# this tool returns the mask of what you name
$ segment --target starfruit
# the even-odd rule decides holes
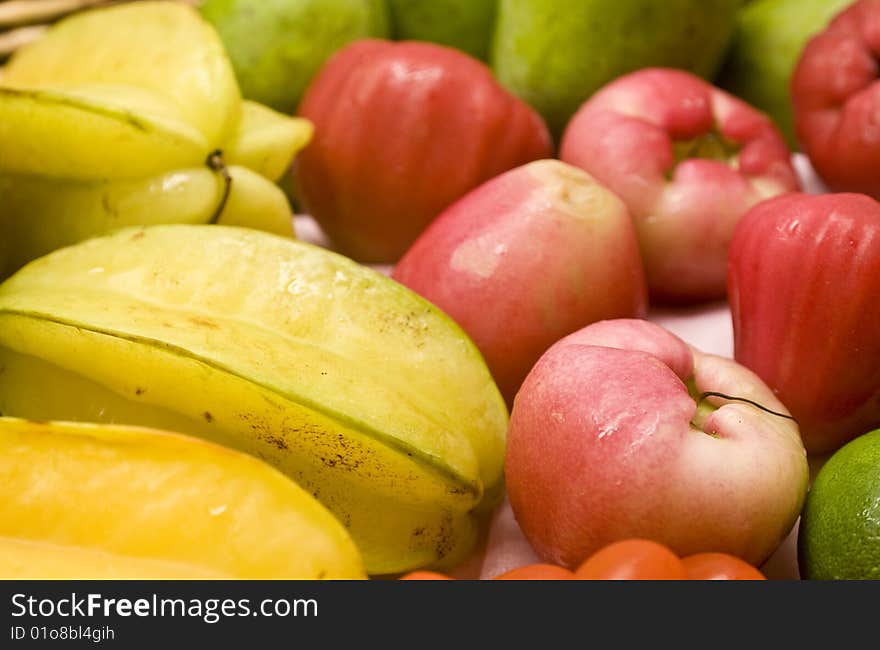
[[[0,579],[155,579],[159,578],[348,579],[365,577],[360,558],[353,541],[339,522],[313,497],[275,469],[253,457],[191,437],[149,429],[102,424],[32,421],[0,416],[0,569]]]
[[[209,145],[222,142],[231,135],[239,119],[241,97],[235,74],[221,41],[215,30],[191,7],[182,3],[159,1],[143,1],[79,12],[55,24],[45,36],[18,50],[5,67],[3,85],[36,89],[117,86],[136,87],[162,101],[184,121],[198,130]],[[124,104],[126,97],[113,99]]]
[[[255,228],[290,237],[295,235],[289,204],[281,189],[262,176],[245,167],[233,166],[226,169],[230,181],[228,189],[223,176],[203,167],[179,170],[141,179],[106,181],[49,180],[27,175],[0,175],[0,230],[6,239],[15,243],[4,256],[0,252],[0,277],[31,260],[63,246],[127,226],[173,223],[203,224],[211,222]]]
[[[0,168],[4,173],[27,174],[83,180],[125,178],[135,178],[174,168],[183,168],[204,164],[212,145],[192,126],[178,119],[158,100],[145,91],[129,86],[65,89],[43,89],[35,90],[0,86]],[[129,95],[136,97],[135,101],[122,101]]]
[[[0,241],[0,278],[50,250],[129,225],[144,225],[163,222],[234,224],[293,236],[292,211],[285,195],[275,183],[312,136],[312,124],[242,99],[230,63],[215,31],[191,6],[168,2],[139,2],[81,12],[54,25],[43,37],[15,53],[0,80]]]
[[[501,495],[507,409],[479,352],[463,331],[435,306],[381,274],[325,249],[249,229],[179,224],[127,229],[54,252],[31,263],[0,286],[0,412],[21,417],[135,424],[189,433],[254,455],[273,464],[315,496],[349,529],[371,574],[395,573],[423,566],[450,566],[473,548],[481,517]]]
[[[277,182],[287,170],[290,164],[292,155],[304,148],[311,140],[314,129],[311,122],[303,118],[286,116],[260,104],[246,100],[242,102],[241,119],[236,130],[223,147],[227,164],[246,166],[267,179]]]

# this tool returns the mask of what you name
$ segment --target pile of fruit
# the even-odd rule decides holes
[[[328,579],[449,577],[479,550],[493,515],[504,502],[540,562],[506,571],[498,579],[754,579],[797,524],[802,578],[880,578],[880,429],[880,353],[880,0],[431,0],[203,0],[139,0],[78,11],[15,52],[0,70],[0,487],[0,578],[195,578]],[[732,318],[735,358],[706,353],[647,318],[653,308],[696,309],[725,300]],[[812,165],[829,192],[804,194],[796,156]],[[328,243],[322,247],[296,238],[303,214],[318,224]],[[812,480],[809,461],[829,459]]]

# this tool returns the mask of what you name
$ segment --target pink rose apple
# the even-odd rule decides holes
[[[767,116],[740,100],[693,75],[680,70],[650,68],[628,74],[603,87],[582,106],[566,128],[561,145],[560,159],[584,169],[621,197],[635,219],[651,297],[666,302],[693,302],[724,297],[727,248],[735,225],[742,215],[758,201],[799,187],[785,141]]]
[[[505,471],[510,504],[524,534],[542,560],[572,567],[609,543],[628,538],[646,538],[665,544],[681,556],[707,551],[731,553],[757,566],[767,559],[787,535],[800,513],[808,482],[807,458],[794,421],[764,410],[751,403],[700,395],[712,391],[749,400],[784,415],[786,409],[755,374],[731,360],[699,352],[662,328],[645,320],[613,320],[595,323],[559,341],[544,354],[527,377],[515,400],[509,428]]]
[[[737,227],[730,251],[729,298],[733,321],[735,358],[761,376],[797,419],[806,448],[813,454],[833,451],[845,442],[880,425],[880,203],[860,194],[791,195],[763,202],[751,210]]]
[[[592,322],[610,318],[643,316],[647,308],[645,281],[632,220],[621,200],[580,169],[555,160],[541,160],[509,171],[478,187],[438,216],[395,267],[392,277],[433,302],[456,320],[478,345],[509,405],[528,371],[542,353],[560,338]]]
[[[526,104],[501,87],[485,64],[455,49],[424,42],[392,42],[370,39],[348,45],[331,57],[308,86],[298,113],[314,122],[314,139],[299,157],[294,174],[295,193],[340,251],[363,262],[395,263],[436,215],[472,188],[508,169],[552,154],[552,141],[542,118]]]
[[[824,30],[810,40],[801,55],[792,77],[791,90],[797,137],[817,172],[831,190],[866,193],[880,200],[880,72],[880,0],[860,0],[838,14]]]

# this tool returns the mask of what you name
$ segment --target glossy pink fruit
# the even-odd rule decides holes
[[[730,251],[729,289],[736,359],[759,374],[798,420],[805,445],[810,452],[832,451],[852,438],[880,425],[880,203],[859,194],[791,195],[769,200],[753,208],[738,226]]]
[[[586,170],[622,198],[635,219],[652,299],[665,301],[690,302],[721,298],[725,290],[726,254],[735,224],[758,201],[799,187],[785,142],[769,118],[744,102],[689,73],[679,70],[652,68],[628,74],[603,87],[582,106],[566,128],[561,145],[560,158]]]
[[[421,42],[393,42],[371,39],[352,44],[332,56],[309,85],[298,112],[315,123],[314,139],[300,156],[294,174],[295,191],[305,211],[312,214],[340,251],[363,262],[395,263],[433,218],[455,200],[487,179],[514,167],[552,154],[552,141],[541,116],[499,85],[486,65],[452,48]]]
[[[813,165],[827,186],[832,190],[865,193],[880,199],[880,68],[880,0],[863,0],[854,3],[835,17],[826,28],[808,42],[793,73],[791,91],[797,137]]]
[[[614,320],[595,323],[558,342],[541,357],[517,394],[509,426],[505,472],[510,504],[525,535],[543,561],[572,567],[611,542],[636,537],[661,542],[682,557],[703,551],[726,552],[760,565],[780,544],[798,517],[807,488],[808,474],[806,455],[794,422],[747,403],[711,397],[701,402],[697,397],[708,390],[748,399],[780,413],[785,409],[757,376],[732,360],[699,352],[659,326],[643,320]]]
[[[644,316],[647,306],[645,283],[634,227],[628,211],[620,199],[581,170],[556,160],[542,160],[511,170],[478,187],[442,213],[420,237],[395,268],[392,277],[422,295],[452,316],[469,334],[483,354],[509,405],[525,376],[544,351],[562,337],[590,323],[611,318]]]

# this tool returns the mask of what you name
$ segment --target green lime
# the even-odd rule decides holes
[[[820,469],[808,494],[801,518],[798,536],[799,572],[804,579],[852,579],[857,580],[880,579],[880,429],[856,438],[836,451]]]

